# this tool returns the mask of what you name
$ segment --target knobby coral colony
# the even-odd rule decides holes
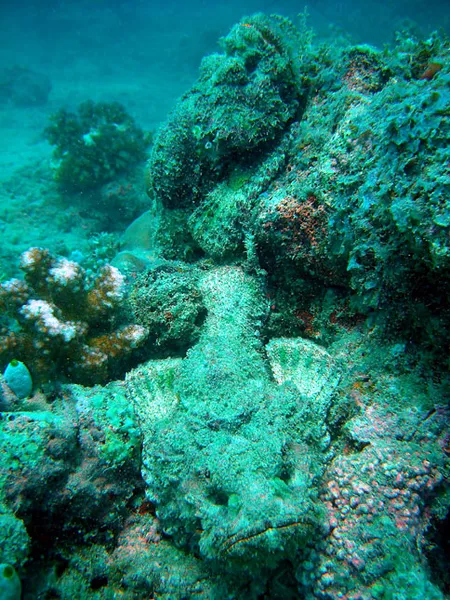
[[[45,380],[65,374],[72,381],[89,384],[107,381],[117,364],[142,344],[147,337],[147,330],[140,325],[130,324],[118,328],[114,327],[114,316],[124,296],[124,277],[116,267],[106,264],[91,278],[78,263],[64,258],[56,258],[46,249],[35,247],[22,253],[20,267],[24,274],[24,280],[12,279],[0,285],[0,306],[8,320],[0,339],[0,360],[4,363],[14,358],[18,358],[27,364],[36,380]]]

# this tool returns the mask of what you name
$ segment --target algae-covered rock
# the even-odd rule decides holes
[[[126,398],[123,386],[114,383],[104,388],[83,388],[79,386],[67,386],[51,404],[45,403],[42,398],[29,406],[32,410],[2,414],[0,421],[0,443],[2,448],[0,478],[0,554],[3,560],[23,568],[28,557],[32,538],[34,550],[49,555],[54,547],[67,548],[81,539],[85,541],[94,538],[107,546],[112,543],[128,512],[127,506],[140,484],[140,434],[132,407]]]

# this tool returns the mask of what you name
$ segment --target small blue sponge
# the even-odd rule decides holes
[[[25,364],[17,360],[12,360],[8,365],[4,373],[4,378],[8,386],[18,398],[25,398],[31,395],[33,384],[31,374]]]
[[[3,562],[0,566],[0,596],[1,600],[21,600],[21,582],[13,566]]]

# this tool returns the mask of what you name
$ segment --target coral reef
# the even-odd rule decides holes
[[[394,333],[409,328],[409,336],[440,348],[445,344],[447,303],[450,275],[448,235],[448,162],[449,109],[448,98],[450,52],[446,41],[432,35],[426,42],[399,35],[397,50],[383,53],[367,45],[340,47],[313,47],[308,33],[294,33],[282,18],[255,16],[238,24],[223,41],[224,54],[206,58],[199,80],[179,103],[169,121],[160,129],[148,165],[149,192],[168,209],[159,211],[165,232],[174,228],[166,212],[181,207],[185,215],[185,228],[204,255],[217,261],[241,261],[249,257],[268,272],[280,306],[299,280],[345,289],[348,315],[377,313]],[[286,119],[275,117],[279,90],[289,90],[289,100],[285,102]],[[290,312],[312,312],[305,301],[298,305],[290,299]],[[438,56],[440,66],[430,77],[422,75]],[[239,65],[248,69],[237,84],[232,77]],[[261,84],[264,89],[263,99],[252,91]],[[244,97],[236,94],[236,85],[248,92]],[[243,118],[242,134],[234,121]],[[262,114],[256,121],[253,112],[260,110]],[[393,305],[399,318],[391,318]],[[209,147],[200,151],[201,143]]]
[[[114,263],[126,269],[132,293],[125,299],[122,274],[109,264],[89,276],[79,264],[34,247],[22,256],[23,280],[10,280],[0,285],[0,304],[7,318],[1,340],[3,361],[22,360],[38,378],[60,375],[85,383],[126,375],[124,379],[88,389],[71,383],[27,399],[19,399],[0,380],[0,437],[4,468],[0,470],[0,560],[18,570],[25,600],[38,597],[89,600],[156,598],[163,600],[249,598],[324,600],[445,599],[450,591],[447,538],[450,502],[448,327],[450,278],[448,164],[450,53],[448,42],[434,35],[424,42],[402,33],[395,47],[381,52],[366,45],[313,44],[311,32],[298,30],[283,17],[256,15],[237,24],[222,42],[223,53],[204,59],[198,83],[185,95],[158,134],[148,167],[147,182],[153,204],[128,230]],[[137,368],[126,358],[137,343],[143,343]],[[95,132],[86,129],[83,144],[95,147]],[[68,116],[68,124],[79,138],[80,122]],[[120,317],[134,325],[119,326]]]
[[[300,273],[305,280],[312,279],[339,287],[346,286],[352,309],[367,315],[377,311],[378,321],[397,333],[405,331],[418,342],[423,340],[441,349],[448,331],[445,322],[450,275],[448,235],[448,177],[446,170],[449,159],[448,146],[444,141],[449,134],[448,63],[431,81],[411,78],[409,62],[420,44],[411,41],[407,54],[401,48],[396,56],[403,56],[403,62],[397,63],[391,57],[364,46],[346,50],[334,67],[324,66],[318,78],[324,83],[334,70],[335,89],[331,95],[325,85],[317,85],[300,122],[292,125],[291,134],[294,141],[288,152],[285,171],[261,198],[256,235],[261,263],[273,276],[274,284],[289,289]],[[286,206],[294,198],[298,205],[287,214]],[[442,55],[449,56],[448,46],[440,45]],[[312,246],[306,233],[321,241]],[[314,214],[307,208],[314,197]],[[323,217],[318,221],[318,209]]]
[[[7,317],[2,329],[0,357],[3,363],[13,359],[21,359],[31,371],[36,381],[58,379],[64,375],[73,381],[89,384],[105,381],[120,370],[120,363],[145,341],[148,332],[144,327],[134,324],[117,327],[114,321],[120,304],[124,296],[124,276],[114,267],[105,264],[96,275],[91,276],[76,262],[54,257],[49,251],[41,248],[31,248],[22,255],[20,266],[24,273],[25,280],[13,279],[0,285],[0,305]]]
[[[150,140],[127,113],[120,103],[97,103],[86,101],[79,106],[77,113],[71,113],[63,109],[50,117],[51,124],[45,129],[45,134],[50,144],[54,145],[55,179],[64,191],[70,192],[90,190],[100,185],[114,180],[116,176],[145,159],[145,152]]]

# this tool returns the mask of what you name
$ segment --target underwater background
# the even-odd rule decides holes
[[[226,2],[71,1],[39,2],[2,2],[0,32],[0,600],[67,599],[405,600],[450,598],[449,472],[450,310],[450,3],[440,0],[274,2],[251,0]]]

